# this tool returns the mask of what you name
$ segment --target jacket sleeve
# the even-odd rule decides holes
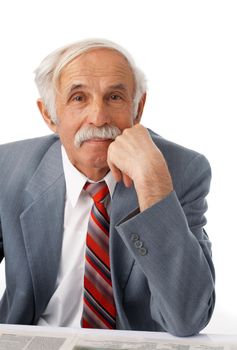
[[[2,234],[1,219],[0,222],[0,263],[4,257],[3,243]]]
[[[146,277],[149,285],[151,295],[150,308],[152,318],[168,332],[177,336],[189,336],[197,333],[206,326],[211,316],[214,306],[215,295],[214,290],[214,269],[211,257],[211,244],[203,227],[207,223],[204,214],[207,208],[206,197],[209,191],[211,172],[209,164],[205,157],[197,154],[189,163],[185,170],[180,186],[179,199],[175,191],[171,193],[164,199],[141,213],[134,213],[124,219],[115,227]]]

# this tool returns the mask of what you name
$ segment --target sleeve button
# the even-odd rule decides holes
[[[140,255],[144,256],[145,255],[147,254],[147,249],[143,247],[142,246],[139,250]]]
[[[135,233],[132,233],[131,235],[131,239],[134,243],[135,242],[139,240],[139,235]]]
[[[134,245],[136,248],[140,248],[144,245],[143,244],[140,240],[136,240],[138,241],[135,241]]]

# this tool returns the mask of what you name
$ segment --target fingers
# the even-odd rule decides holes
[[[120,170],[108,159],[107,158],[107,162],[110,169],[116,182],[120,182],[122,179],[122,174]]]
[[[132,179],[127,175],[123,173],[122,175],[123,177],[123,181],[125,186],[127,187],[131,187],[131,186],[133,183]]]
[[[123,180],[124,184],[126,187],[130,187],[131,186],[133,182],[131,178],[127,175],[123,173],[108,159],[107,158],[108,165],[114,177],[116,182],[121,182],[119,181]]]
[[[132,153],[136,152],[136,148],[133,144],[130,134],[131,130],[126,128],[121,135],[116,137],[116,139],[109,145],[107,157],[107,162],[110,169],[114,177],[117,182],[123,181],[123,182],[126,187],[130,187],[133,183],[133,180],[131,176],[133,166],[131,161],[135,158]]]

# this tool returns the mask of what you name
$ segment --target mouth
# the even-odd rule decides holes
[[[96,144],[101,143],[106,143],[114,141],[112,140],[114,139],[106,138],[91,138],[93,139],[89,139],[82,142],[82,144],[86,143],[90,144],[91,143],[98,143]]]
[[[83,141],[86,142],[101,142],[108,141],[112,141],[112,139],[108,138],[93,138]]]

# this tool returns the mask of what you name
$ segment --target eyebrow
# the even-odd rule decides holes
[[[117,83],[119,84],[114,84],[109,86],[108,89],[112,90],[116,89],[117,90],[128,91],[128,89],[126,85],[122,83]],[[68,93],[70,95],[74,91],[79,89],[88,88],[88,86],[84,84],[78,83],[77,84],[73,84],[70,89]]]
[[[117,84],[111,85],[110,84],[109,89],[113,90],[114,89],[127,91],[128,89],[126,85],[122,83]]]
[[[69,95],[71,93],[75,90],[81,89],[82,88],[86,88],[87,86],[83,84],[73,84],[70,89],[69,91]]]

